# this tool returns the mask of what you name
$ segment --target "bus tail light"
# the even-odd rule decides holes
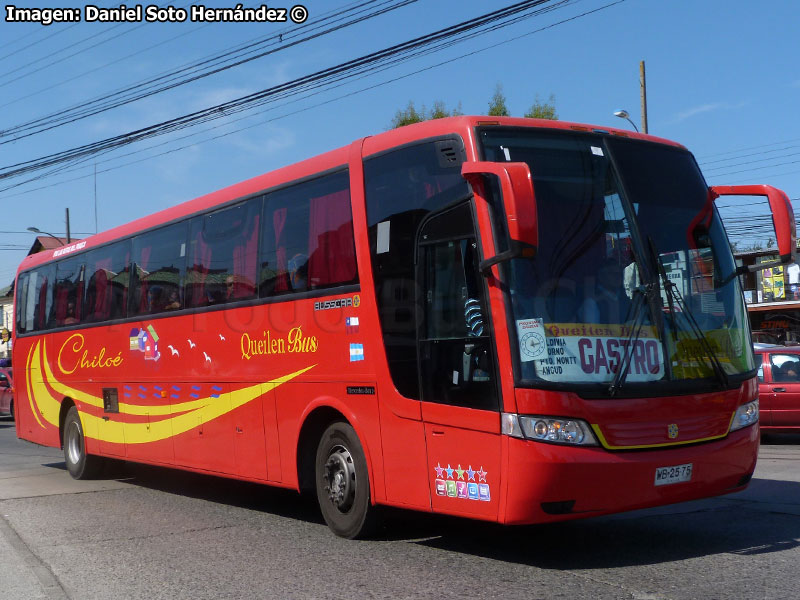
[[[501,429],[503,434],[522,439],[571,445],[594,446],[599,445],[589,425],[584,421],[579,419],[544,417],[546,416],[520,415],[504,412],[501,416]]]

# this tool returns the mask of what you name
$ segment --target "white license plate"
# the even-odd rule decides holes
[[[655,472],[654,486],[667,485],[682,482],[690,481],[692,474],[692,463],[657,468]]]

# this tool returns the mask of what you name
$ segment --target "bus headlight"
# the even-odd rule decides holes
[[[734,416],[730,429],[731,432],[755,424],[759,419],[759,402],[757,399],[753,401],[743,405],[738,408]]]
[[[558,418],[541,416],[519,415],[511,413],[502,413],[501,418],[502,430],[503,434],[522,439],[572,445],[594,446],[599,445],[588,423],[580,419]]]

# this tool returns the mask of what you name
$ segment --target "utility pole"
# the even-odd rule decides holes
[[[66,211],[65,215],[66,229],[66,238],[68,245],[71,241],[70,226],[69,209],[70,208],[66,208],[65,211]]]
[[[641,129],[643,133],[648,134],[647,104],[646,93],[645,63],[642,59],[640,62],[640,78],[641,100]]]

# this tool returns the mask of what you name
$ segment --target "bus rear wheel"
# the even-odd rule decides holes
[[[362,446],[353,428],[347,423],[337,422],[328,427],[322,437],[316,453],[316,492],[322,514],[327,524],[336,535],[350,539],[367,536],[374,532],[378,522],[376,508],[371,505],[367,465]]]
[[[102,469],[102,459],[96,456],[88,455],[85,449],[85,439],[82,426],[77,408],[73,406],[69,409],[64,423],[63,436],[63,448],[67,470],[74,479],[91,479],[97,477]]]

